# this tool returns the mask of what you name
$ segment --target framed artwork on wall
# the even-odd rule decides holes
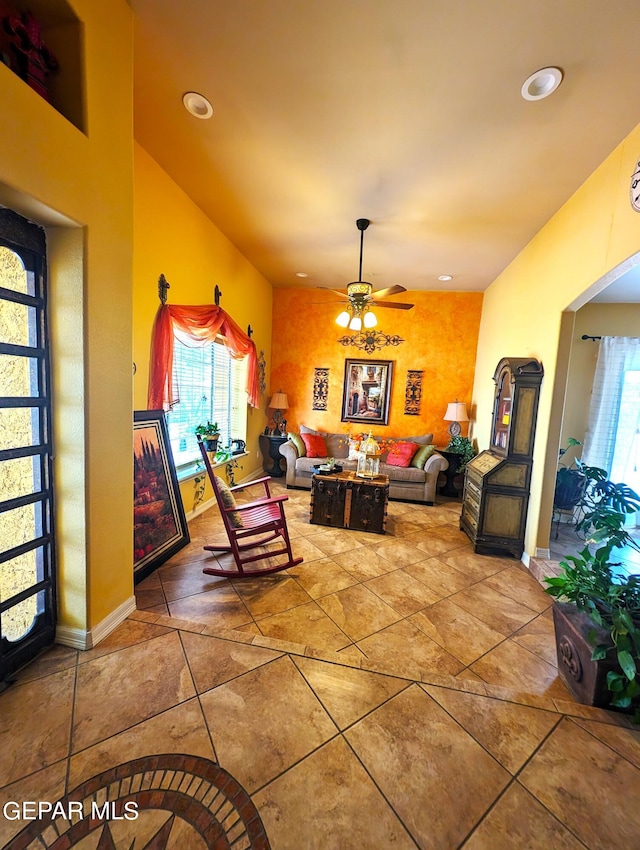
[[[168,431],[163,411],[134,411],[134,583],[139,582],[189,542],[189,533],[168,436]]]
[[[393,360],[364,360],[346,359],[341,421],[388,425],[393,365]]]

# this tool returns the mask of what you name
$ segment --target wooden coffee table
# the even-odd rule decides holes
[[[383,474],[371,479],[359,478],[354,471],[344,471],[326,475],[314,474],[312,478],[310,512],[310,523],[382,534],[386,533],[386,522],[389,488],[389,477]]]

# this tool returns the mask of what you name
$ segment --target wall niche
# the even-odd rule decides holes
[[[0,0],[0,64],[8,68],[79,129],[84,132],[85,119],[82,50],[82,24],[66,0]]]

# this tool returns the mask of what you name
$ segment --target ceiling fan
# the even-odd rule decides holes
[[[347,309],[341,312],[335,322],[342,327],[348,327],[352,330],[360,331],[362,327],[371,328],[377,324],[377,319],[374,313],[370,311],[371,306],[407,310],[413,308],[413,304],[380,300],[406,291],[405,287],[397,285],[374,291],[371,283],[362,280],[362,269],[364,232],[370,224],[370,219],[361,218],[356,221],[356,225],[360,233],[360,252],[358,280],[347,285],[346,291],[329,290],[342,298],[347,298]]]

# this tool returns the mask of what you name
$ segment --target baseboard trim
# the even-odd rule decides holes
[[[529,569],[530,563],[530,558],[529,554],[525,551],[524,550],[521,557],[521,561],[527,569]]]
[[[55,640],[62,645],[81,650],[87,650],[96,646],[122,623],[136,608],[135,596],[131,596],[97,625],[94,629],[88,630],[64,626],[57,626]]]
[[[216,505],[215,497],[201,503],[194,509],[186,513],[186,517],[187,523],[194,519],[198,516]]]

